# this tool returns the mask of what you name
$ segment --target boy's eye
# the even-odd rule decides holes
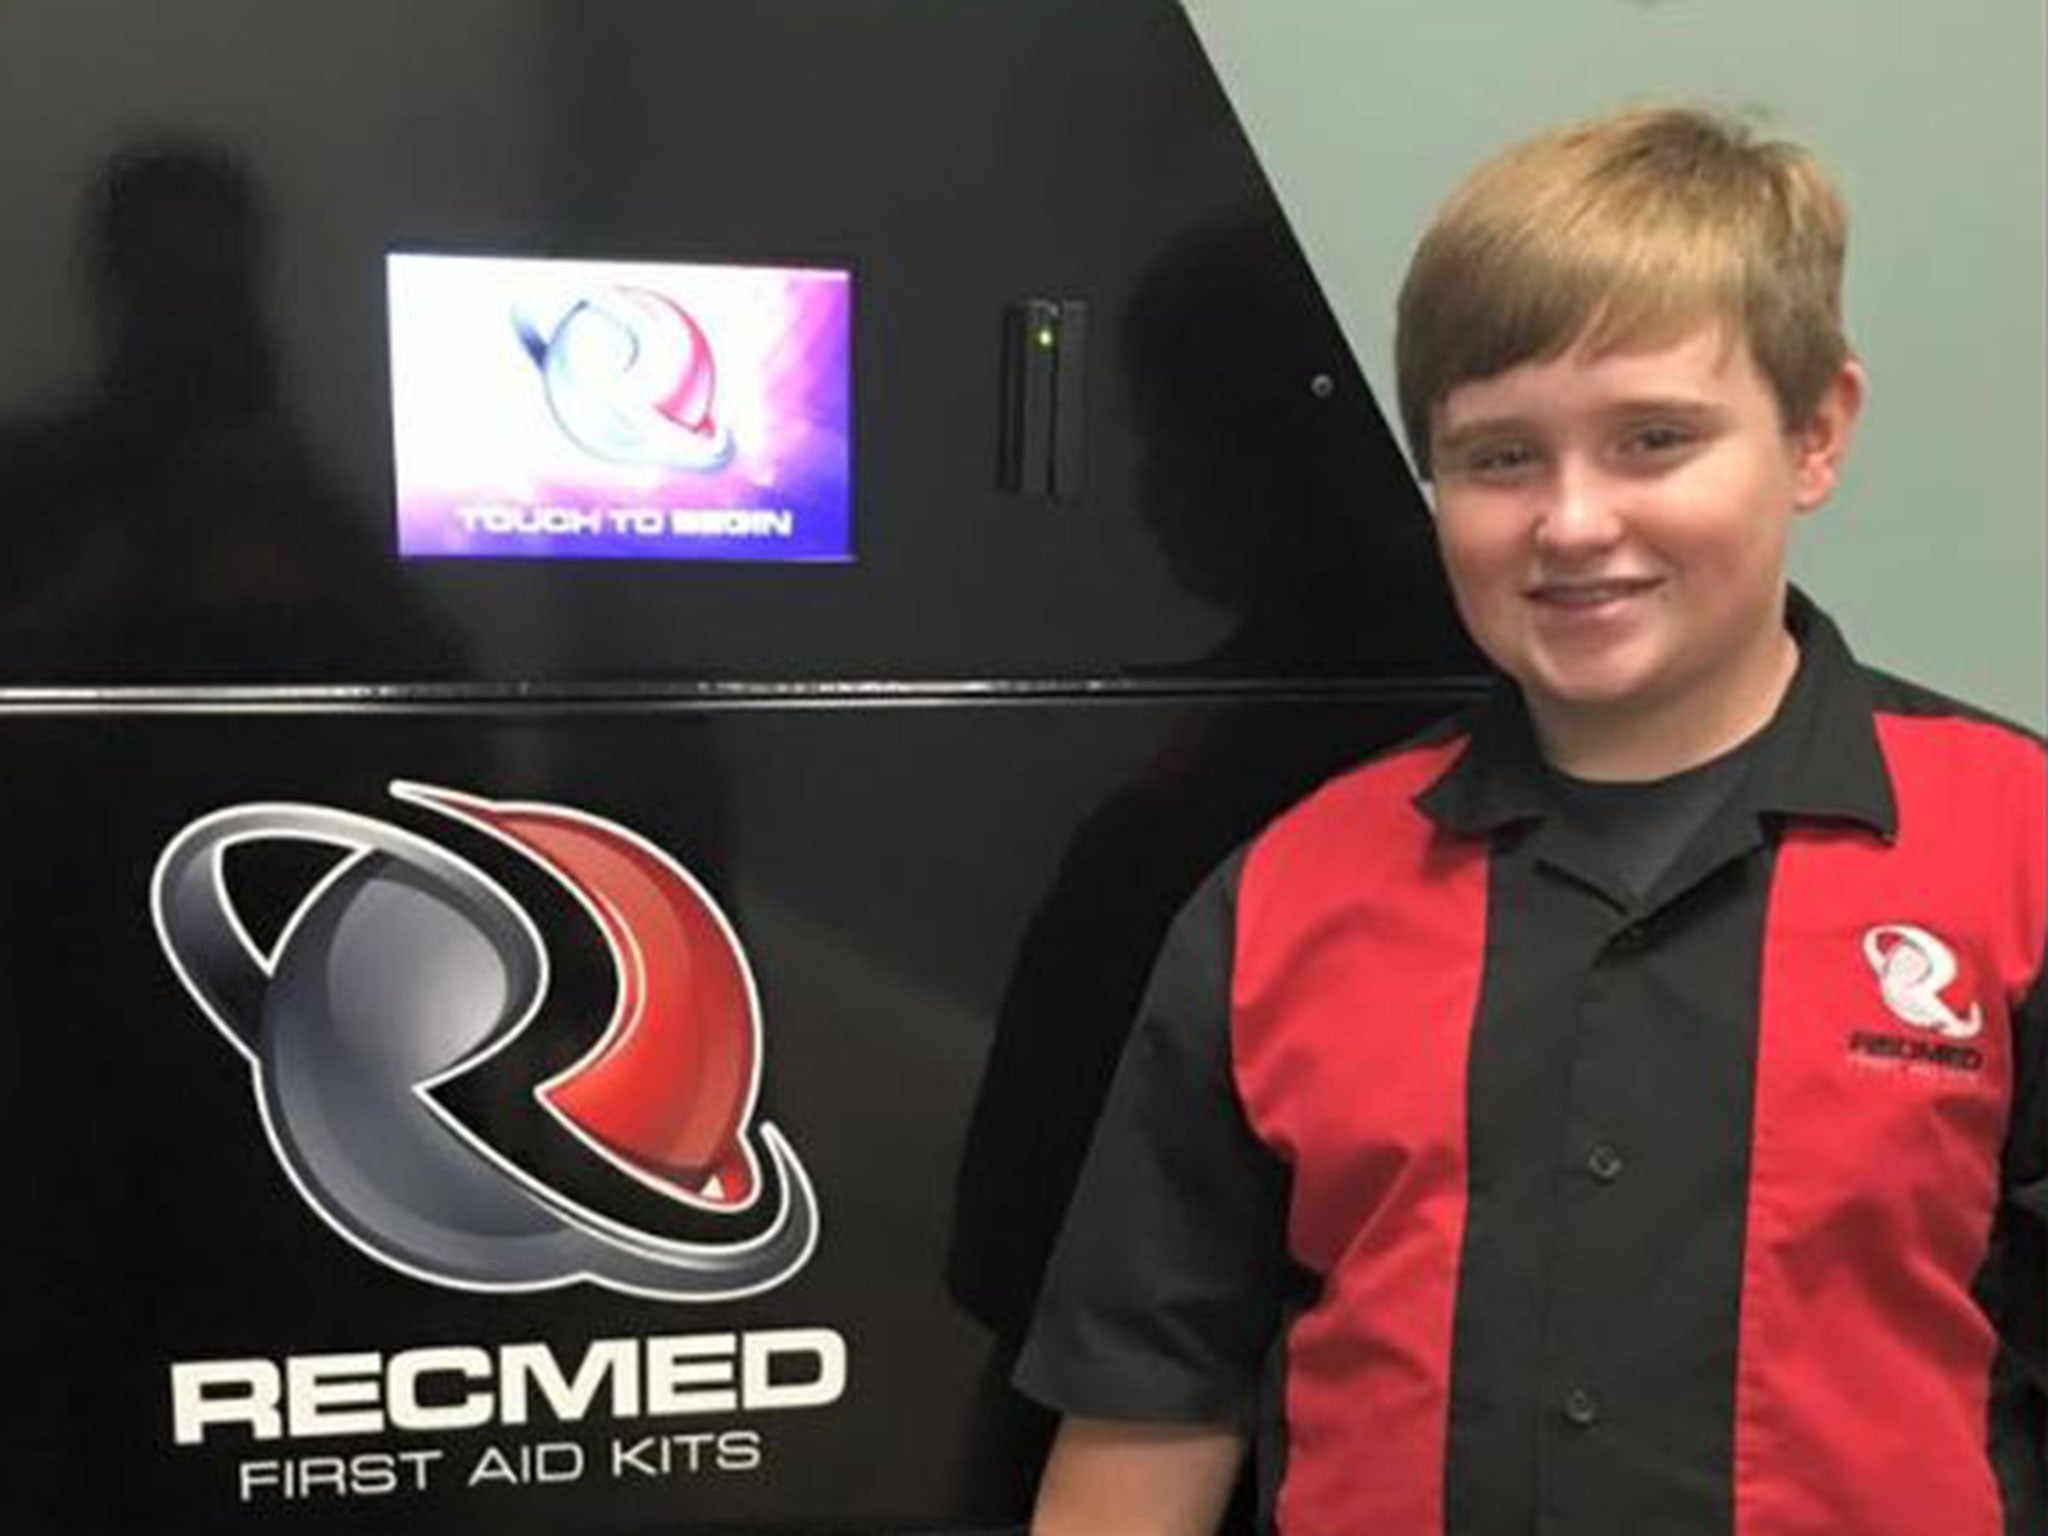
[[[1483,477],[1501,477],[1515,474],[1535,463],[1537,455],[1531,444],[1508,442],[1475,446],[1459,456],[1458,469],[1467,474]]]
[[[1674,451],[1690,444],[1695,435],[1685,427],[1674,423],[1654,422],[1639,425],[1629,430],[1624,439],[1624,447],[1630,452],[1655,455]]]

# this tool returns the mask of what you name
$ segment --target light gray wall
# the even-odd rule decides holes
[[[1836,614],[1865,658],[2041,728],[2048,709],[2048,220],[2047,12],[2038,0],[1542,0],[1184,0],[1373,385],[1391,415],[1391,304],[1415,237],[1435,204],[1476,160],[1503,142],[1631,100],[1678,97],[1735,109],[1813,148],[1832,169],[1852,208],[1849,332],[1872,372],[1875,390],[1845,485],[1801,530],[1793,571]]]

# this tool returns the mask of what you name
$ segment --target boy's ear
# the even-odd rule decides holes
[[[1869,388],[1868,376],[1860,361],[1853,357],[1847,358],[1826,387],[1806,423],[1792,433],[1795,458],[1795,507],[1802,512],[1816,509],[1828,499],[1839,480]]]

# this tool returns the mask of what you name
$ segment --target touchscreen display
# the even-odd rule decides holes
[[[678,559],[733,561],[841,561],[851,559],[851,273],[839,269],[396,254],[387,263],[399,554],[407,558]]]

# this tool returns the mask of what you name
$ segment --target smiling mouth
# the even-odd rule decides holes
[[[1542,583],[1528,590],[1527,597],[1537,603],[1565,609],[1593,609],[1642,595],[1660,584],[1660,577],[1610,579],[1595,581]]]

